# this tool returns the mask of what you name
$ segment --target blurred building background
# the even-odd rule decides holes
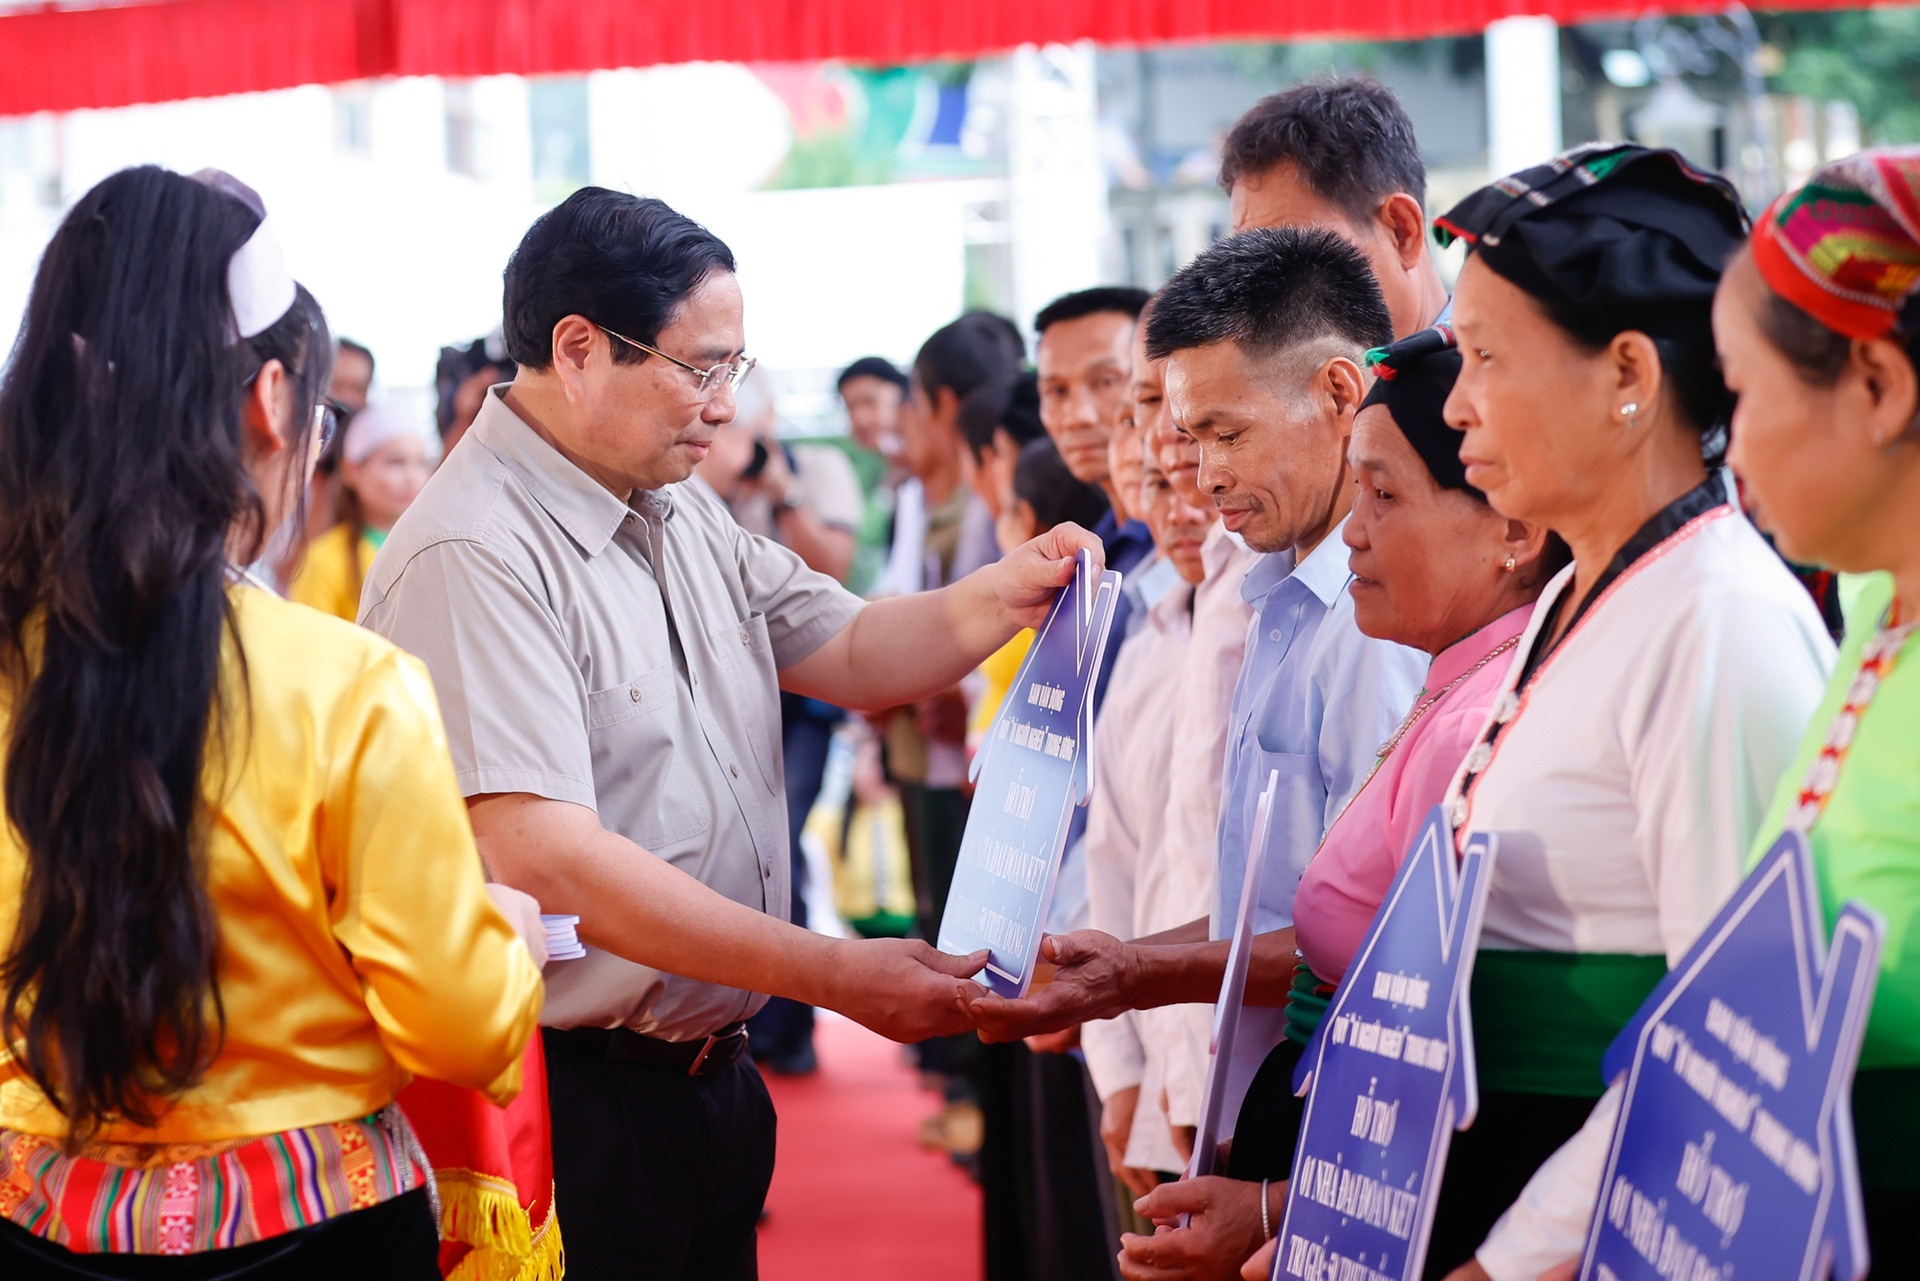
[[[833,371],[869,351],[905,362],[925,335],[966,306],[992,307],[1027,322],[1038,305],[1065,290],[1112,279],[1154,286],[1226,229],[1227,202],[1214,183],[1221,134],[1258,97],[1318,73],[1368,71],[1406,102],[1431,170],[1430,212],[1502,171],[1585,139],[1625,137],[1672,146],[1735,177],[1753,205],[1822,162],[1871,143],[1920,139],[1920,9],[1889,7],[1856,12],[1758,13],[1556,26],[1546,19],[1515,19],[1484,35],[1400,42],[1215,43],[1130,49],[1051,45],[980,60],[897,66],[696,63],[558,77],[398,78],[115,109],[0,118],[0,342],[10,343],[40,250],[66,203],[113,169],[148,160],[186,171],[218,165],[256,186],[269,202],[295,271],[325,303],[338,331],[374,348],[388,389],[429,385],[440,345],[479,337],[498,322],[501,267],[530,220],[588,182],[661,197],[708,224],[737,250],[747,299],[749,337],[794,432],[838,433]]]

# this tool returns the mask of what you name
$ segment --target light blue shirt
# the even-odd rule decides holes
[[[1272,770],[1280,772],[1255,923],[1261,933],[1292,925],[1294,896],[1301,876],[1328,828],[1371,774],[1381,748],[1416,701],[1431,660],[1424,652],[1363,635],[1355,621],[1343,521],[1295,568],[1290,551],[1262,556],[1247,572],[1243,593],[1254,608],[1248,643],[1233,701],[1219,833],[1219,870],[1211,929],[1215,938],[1230,937],[1238,912],[1256,806]]]

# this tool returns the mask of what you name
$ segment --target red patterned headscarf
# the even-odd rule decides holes
[[[1872,148],[1818,169],[1804,186],[1779,197],[1754,226],[1752,241],[1755,262],[1770,288],[1839,334],[1858,339],[1920,334],[1920,146]]]

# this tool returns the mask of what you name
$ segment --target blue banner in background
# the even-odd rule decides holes
[[[1271,1276],[1309,1281],[1414,1281],[1421,1276],[1451,1134],[1472,1124],[1479,1103],[1467,996],[1488,890],[1495,837],[1477,834],[1456,864],[1451,826],[1435,806],[1403,864],[1310,1044],[1296,1075],[1296,1090],[1308,1095]]]
[[[1840,912],[1828,947],[1811,858],[1801,834],[1784,834],[1612,1044],[1602,1066],[1608,1081],[1624,1079],[1621,1105],[1580,1272],[1585,1281],[1661,1278],[1718,1281],[1765,1277],[1853,1281],[1867,1272],[1867,1247],[1848,1096],[1876,984],[1884,927],[1877,915],[1851,902]]]
[[[1082,551],[1075,580],[1063,588],[973,761],[972,774],[976,788],[936,945],[944,952],[963,955],[985,948],[992,954],[980,981],[997,994],[1011,998],[1023,996],[1031,982],[1046,913],[1057,878],[1072,809],[1088,798],[1091,774],[1092,700],[1122,579],[1118,571],[1095,572],[1090,556]]]

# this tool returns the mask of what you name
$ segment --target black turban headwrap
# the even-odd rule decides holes
[[[1435,482],[1443,488],[1462,491],[1485,503],[1485,493],[1467,483],[1458,452],[1463,434],[1447,425],[1442,412],[1462,365],[1451,326],[1444,322],[1366,354],[1366,362],[1375,372],[1376,380],[1361,406],[1385,405],[1393,421],[1424,462]]]
[[[1548,306],[1551,313],[1583,335],[1636,330],[1658,339],[1696,340],[1710,328],[1710,303],[1728,257],[1745,239],[1749,223],[1735,188],[1723,177],[1694,168],[1675,150],[1598,142],[1570,150],[1551,161],[1513,174],[1477,191],[1435,221],[1434,235],[1443,246],[1462,239],[1496,272]]]

